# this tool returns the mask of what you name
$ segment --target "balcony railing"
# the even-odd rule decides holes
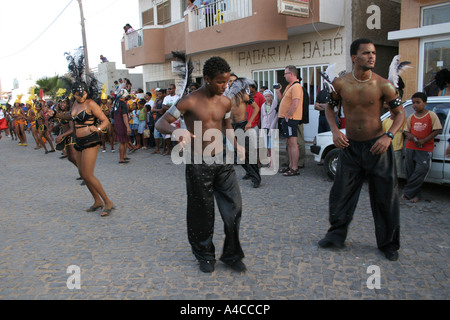
[[[189,12],[189,32],[195,31],[209,27],[216,26],[228,22],[252,16],[252,0],[220,0],[203,6]]]
[[[139,29],[125,34],[123,38],[125,43],[125,50],[130,50],[130,49],[138,47],[143,46],[143,29]]]

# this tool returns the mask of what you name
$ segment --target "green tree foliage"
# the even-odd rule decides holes
[[[42,88],[43,91],[45,96],[48,96],[52,98],[52,99],[56,99],[56,94],[59,88],[66,88],[68,91],[70,88],[71,80],[65,77],[61,77],[57,75],[58,76],[50,77],[44,77],[36,81],[36,86],[35,93],[38,94]]]

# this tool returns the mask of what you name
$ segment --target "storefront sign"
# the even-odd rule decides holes
[[[257,49],[239,52],[238,55],[239,62],[239,66],[244,65],[248,65],[267,64],[271,62],[284,61],[292,61],[292,56],[289,44],[286,47],[282,46],[277,46],[266,48]]]
[[[278,0],[278,13],[282,14],[295,16],[300,17],[308,17],[309,15],[309,0]]]
[[[282,62],[287,62],[299,59],[315,59],[325,57],[339,56],[343,54],[343,37],[336,37],[334,38],[327,38],[319,40],[296,42],[298,43],[292,42],[290,44],[263,48],[257,48],[250,50],[242,51],[238,52],[238,58],[239,66],[257,65],[262,64],[267,65],[271,63]]]

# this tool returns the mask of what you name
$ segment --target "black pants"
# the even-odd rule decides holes
[[[213,242],[213,238],[215,214],[214,197],[223,220],[225,237],[223,252],[220,260],[226,263],[233,263],[242,259],[244,256],[239,239],[239,231],[242,209],[242,203],[240,189],[233,166],[230,164],[186,164],[187,207],[187,224],[188,238],[195,256],[199,260],[215,261],[215,248]]]
[[[340,150],[336,175],[329,197],[329,221],[331,226],[325,238],[333,242],[343,244],[347,236],[348,227],[353,217],[357,204],[364,178],[368,175],[369,185],[369,193],[373,217],[374,218],[377,247],[381,250],[389,249],[398,250],[400,246],[400,231],[399,204],[394,157],[392,146],[382,155],[374,155],[369,151],[378,138],[363,142],[349,140],[351,145],[345,149]]]
[[[245,146],[245,161],[243,165],[242,163],[242,166],[253,183],[259,184],[261,181],[261,176],[259,172],[259,168],[257,163],[255,164],[250,164],[249,161],[250,158],[249,153],[249,139],[246,139]],[[239,130],[245,131],[245,127],[247,123],[247,121],[242,121],[237,123],[233,123],[232,126],[235,132]]]

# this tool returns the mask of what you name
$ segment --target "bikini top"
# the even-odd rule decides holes
[[[75,123],[75,128],[79,128],[91,126],[95,125],[94,120],[95,120],[95,116],[93,114],[89,114],[85,111],[87,110],[85,109],[79,113],[74,117],[72,115],[72,118]],[[85,123],[87,122],[92,122],[90,123]]]

